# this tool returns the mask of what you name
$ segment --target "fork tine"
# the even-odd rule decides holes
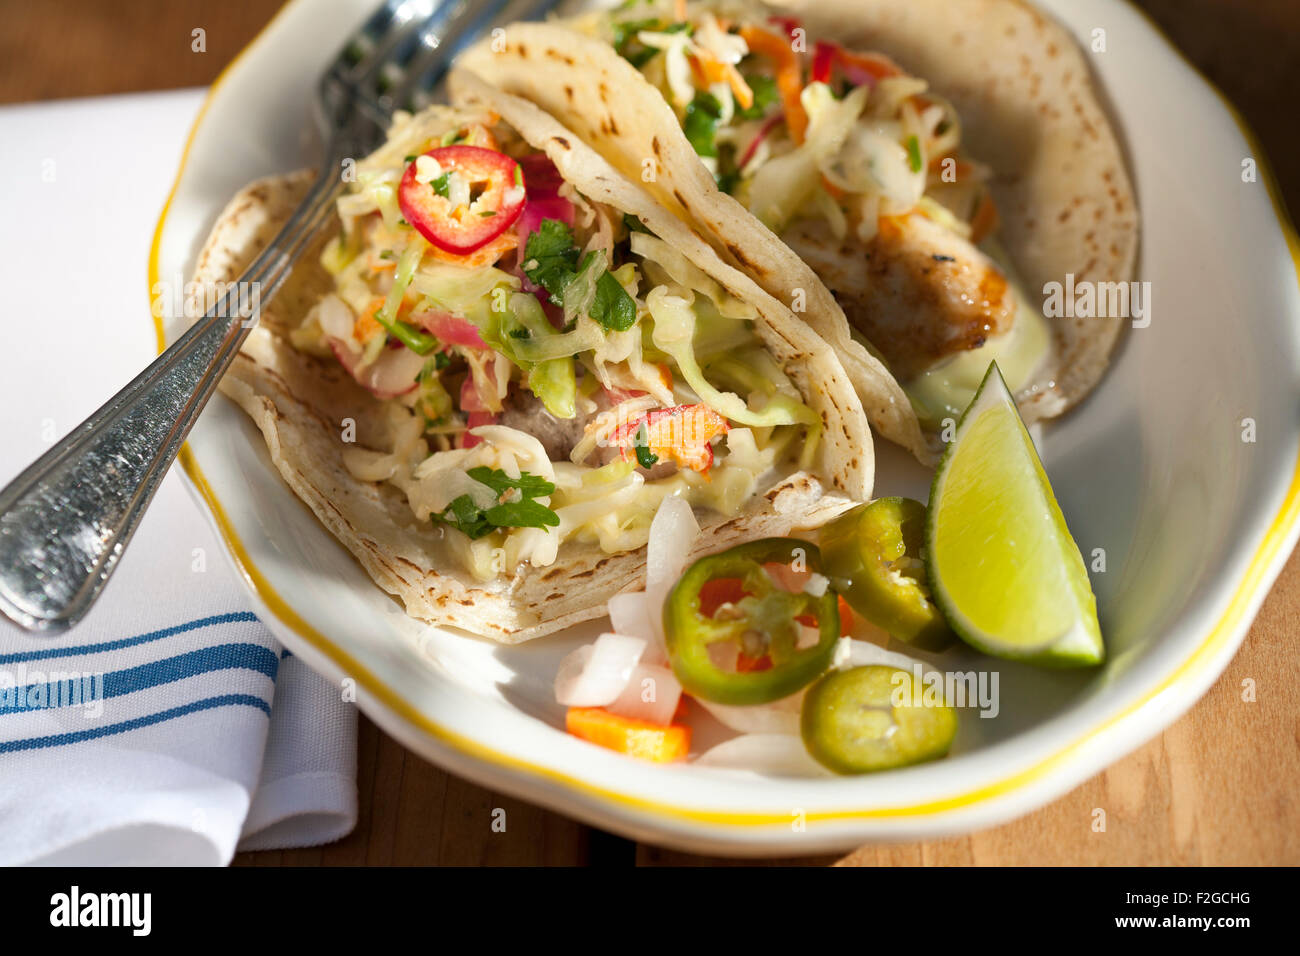
[[[345,45],[334,58],[326,72],[326,76],[341,80],[354,76],[368,68],[375,60],[377,52],[389,46],[392,29],[409,19],[409,11],[412,0],[385,0],[348,39]]]
[[[433,90],[440,84],[456,56],[467,47],[489,35],[494,28],[523,20],[539,19],[561,4],[564,0],[489,0],[480,12],[456,20],[441,36],[423,37],[423,50],[409,65],[405,79],[391,94],[390,100],[401,108],[418,109],[430,103]]]
[[[476,20],[476,16],[472,11],[483,0],[442,0],[415,28],[404,32],[399,42],[391,47],[383,63],[372,71],[373,75],[363,78],[359,83],[359,93],[364,97],[371,98],[386,113],[390,113],[395,102],[394,91],[406,85],[411,65],[423,59],[431,52],[436,53],[443,32],[456,30],[459,23]],[[495,4],[502,0],[488,0]]]
[[[341,65],[340,78],[352,85],[373,74],[387,62],[395,48],[399,47],[407,37],[420,31],[424,23],[440,9],[449,5],[445,0],[386,0],[383,6],[375,12],[349,41],[336,64],[336,69]]]

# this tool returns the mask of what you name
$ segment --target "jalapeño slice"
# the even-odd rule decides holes
[[[958,726],[956,711],[946,703],[927,702],[912,674],[898,668],[872,665],[831,673],[810,687],[802,705],[801,730],[806,748],[817,761],[838,774],[859,774],[906,766],[944,756],[950,748]]]
[[[925,532],[926,508],[921,502],[899,497],[886,497],[855,509],[824,528],[821,537],[828,576],[853,609],[898,639],[923,649],[938,650],[952,642],[954,635],[931,598],[922,554]]]
[[[792,591],[790,581],[808,580],[800,572],[821,573],[821,554],[814,544],[798,539],[770,538],[749,542],[692,563],[664,602],[664,630],[672,669],[686,692],[703,699],[729,705],[756,705],[786,697],[808,685],[829,667],[841,631],[836,593],[828,587]]]

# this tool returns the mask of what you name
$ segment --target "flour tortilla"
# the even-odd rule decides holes
[[[752,22],[762,22],[774,11],[800,18],[813,38],[823,35],[851,48],[884,51],[953,102],[962,120],[966,148],[995,171],[993,191],[1003,222],[999,235],[1032,303],[1045,283],[1066,281],[1119,282],[1132,278],[1139,232],[1136,205],[1120,147],[1100,105],[1082,52],[1062,27],[1022,0],[794,0],[766,7],[753,3]],[[518,24],[461,56],[458,66],[513,93],[528,97],[569,125],[628,176],[638,176],[648,162],[656,175],[647,186],[668,209],[703,231],[723,259],[743,268],[771,294],[788,303],[803,289],[808,307],[800,317],[836,348],[877,431],[927,460],[934,459],[908,400],[881,363],[851,337],[843,310],[807,265],[733,198],[719,191],[660,93],[609,45],[556,24]],[[1053,319],[1056,359],[1018,399],[1027,421],[1060,415],[1087,394],[1103,374],[1124,321],[1116,319]]]
[[[272,462],[286,482],[382,588],[402,602],[409,615],[435,624],[452,626],[505,643],[517,643],[604,615],[609,596],[643,586],[645,549],[611,556],[594,545],[567,542],[554,565],[538,569],[526,564],[490,583],[477,582],[458,567],[433,523],[416,519],[399,489],[354,478],[343,463],[342,421],[355,420],[357,446],[387,450],[391,437],[383,403],[358,386],[337,363],[315,358],[291,347],[287,335],[333,283],[318,261],[327,234],[307,253],[277,296],[269,303],[220,387],[262,430]],[[699,554],[745,540],[816,527],[870,496],[874,462],[870,431],[853,388],[831,350],[747,278],[720,261],[703,241],[618,174],[567,130],[529,104],[485,87],[475,93],[533,145],[548,152],[563,176],[587,196],[635,215],[723,285],[758,309],[757,331],[825,424],[822,464],[816,471],[775,478],[733,519],[702,510]],[[235,279],[284,222],[309,188],[310,175],[302,173],[255,182],[238,195],[222,214],[199,257],[194,278],[205,288]]]

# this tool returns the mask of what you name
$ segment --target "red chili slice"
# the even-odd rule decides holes
[[[830,82],[833,63],[838,49],[834,44],[819,39],[815,45],[814,53],[811,70],[811,81],[828,84]]]
[[[810,76],[811,82],[831,83],[834,68],[838,67],[848,80],[855,85],[864,85],[872,90],[882,78],[902,75],[902,69],[885,55],[874,53],[860,53],[846,49],[832,42],[818,40],[815,45]]]
[[[398,197],[403,216],[422,236],[439,249],[458,255],[468,254],[488,244],[514,225],[525,205],[522,170],[518,162],[503,153],[477,146],[455,145],[433,149],[424,154],[436,161],[447,179],[436,179],[430,183],[416,182],[417,161],[412,161],[407,167],[400,184]],[[451,176],[461,177],[469,183],[470,202],[453,207],[447,193]]]

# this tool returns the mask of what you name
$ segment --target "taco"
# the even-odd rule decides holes
[[[338,221],[263,312],[221,387],[259,426],[280,475],[376,580],[416,618],[513,643],[603,615],[611,595],[641,582],[650,520],[666,495],[690,501],[703,531],[700,549],[819,525],[870,496],[874,464],[871,435],[853,387],[830,348],[749,278],[721,261],[705,242],[536,106],[470,82],[475,106],[397,115],[386,144],[356,165],[356,180],[338,203]],[[228,206],[200,256],[196,278],[204,286],[233,279],[293,210],[310,178],[300,174],[252,184]]]
[[[1137,214],[1119,146],[1098,103],[1082,53],[1062,28],[1021,0],[826,0],[768,7],[756,3],[639,0],[553,24],[519,24],[461,56],[461,68],[552,111],[628,176],[638,176],[665,206],[700,230],[724,259],[743,268],[787,305],[806,295],[802,319],[838,349],[878,432],[930,458],[941,421],[959,417],[993,358],[997,360],[1028,422],[1058,415],[1086,396],[1104,372],[1123,318],[1046,318],[1033,291],[1051,283],[1122,283],[1131,278],[1137,243]],[[900,383],[908,399],[885,414],[865,397],[881,392],[871,363],[878,357]],[[917,420],[930,437],[930,449],[917,448]]]

